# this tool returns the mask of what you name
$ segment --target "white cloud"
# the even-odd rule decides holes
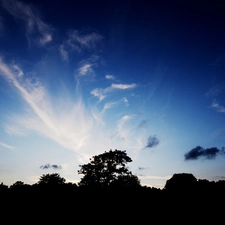
[[[60,97],[56,97],[52,98],[47,88],[42,85],[40,81],[33,79],[28,79],[27,76],[17,64],[7,64],[2,60],[0,60],[0,76],[3,76],[19,94],[26,104],[26,107],[24,111],[19,110],[21,114],[12,113],[8,115],[9,119],[5,121],[4,130],[11,135],[29,135],[30,131],[35,134],[42,136],[54,141],[64,148],[75,152],[80,162],[86,163],[90,157],[94,155],[110,149],[129,149],[131,158],[134,150],[134,152],[140,150],[143,144],[141,136],[141,132],[136,133],[134,127],[130,122],[136,115],[121,115],[121,110],[115,107],[122,103],[127,104],[127,98],[122,98],[117,101],[106,102],[103,106],[100,104],[94,104],[87,107],[82,99],[78,88],[75,99],[69,94],[68,89],[64,90],[59,87]],[[119,90],[110,86],[104,89],[97,89],[92,91],[92,94],[96,96],[101,100],[109,93],[114,90]],[[113,112],[113,119],[110,110],[118,110],[118,113]],[[115,139],[110,137],[117,132]]]
[[[14,150],[16,148],[12,146],[4,143],[2,142],[0,142],[0,146],[2,146],[2,147],[10,150]]]
[[[26,35],[28,39],[29,42],[33,41],[42,46],[51,41],[52,41],[52,28],[41,20],[39,16],[37,15],[36,10],[30,6],[26,5],[23,3],[19,1],[15,0],[2,0],[2,4],[5,9],[14,17],[23,21],[26,25]]]
[[[109,80],[114,80],[115,78],[115,76],[113,75],[106,75],[105,78]]]
[[[44,87],[37,82],[33,83],[29,80],[20,81],[14,72],[13,67],[4,63],[5,62],[0,61],[0,75],[3,75],[14,88],[18,91],[20,95],[26,102],[30,109],[29,114],[22,117],[11,117],[17,121],[13,121],[15,126],[6,126],[6,129],[11,127],[11,132],[15,131],[16,134],[20,134],[20,127],[38,132],[40,134],[52,139],[64,147],[70,149],[78,151],[78,149],[84,145],[86,140],[90,135],[93,123],[91,117],[87,113],[83,104],[79,98],[74,102],[69,102],[57,103],[61,104],[63,109],[69,109],[64,111],[57,111],[53,106],[49,100],[49,96]],[[16,125],[18,125],[18,130],[16,129]],[[60,105],[57,106],[60,108]]]
[[[49,42],[52,41],[52,36],[49,34],[47,34],[41,38],[40,39],[39,41],[41,45],[44,45]]]
[[[107,96],[104,94],[104,89],[98,88],[96,88],[92,90],[91,93],[93,96],[98,98],[100,102],[101,101]]]
[[[225,107],[220,105],[219,104],[216,100],[213,100],[211,107],[217,110],[218,112],[225,113]]]
[[[122,90],[135,88],[137,85],[135,83],[129,84],[113,84],[115,83],[111,84],[111,87],[115,89],[121,89]]]
[[[79,75],[83,76],[89,74],[93,73],[92,66],[92,65],[88,63],[86,64],[85,64],[78,69],[79,73]]]
[[[107,87],[103,89],[104,88],[96,88],[91,91],[91,94],[94,95],[94,96],[99,98],[99,102],[100,101],[107,97],[108,94],[114,91],[119,90],[133,89],[134,88],[137,86],[134,82],[133,84],[111,84],[111,86]],[[128,100],[125,98],[124,97],[124,102],[128,104]]]

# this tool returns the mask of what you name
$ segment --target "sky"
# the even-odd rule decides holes
[[[182,1],[144,0],[98,0],[94,1],[88,0],[77,1],[67,0],[0,0],[0,181],[9,186],[19,180],[27,184],[35,184],[43,174],[58,173],[69,182],[78,183],[82,176],[78,174],[79,166],[89,162],[90,157],[113,149],[124,150],[133,161],[126,166],[140,179],[142,185],[159,188],[163,188],[166,182],[174,173],[192,173],[196,178],[214,181],[225,179],[225,22],[225,4],[221,1],[186,0]]]

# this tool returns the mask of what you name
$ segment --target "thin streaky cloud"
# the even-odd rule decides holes
[[[213,97],[217,96],[222,93],[225,87],[225,82],[223,82],[219,84],[210,88],[206,93],[205,95],[208,96]]]
[[[45,97],[45,94],[44,87],[37,85],[37,83],[33,83],[33,84],[28,81],[27,82],[23,84],[18,80],[13,72],[9,66],[1,61],[0,62],[0,71],[1,75],[5,76],[8,81],[18,90],[21,96],[29,105],[33,110],[35,114],[39,116],[39,118],[46,122],[46,125],[51,128],[54,129],[54,127],[48,115],[41,109],[42,103]]]
[[[146,99],[150,99],[154,94],[161,82],[167,70],[167,65],[166,67],[161,65],[161,63],[159,63],[159,64],[156,68],[156,70],[153,75],[152,80],[149,85],[149,89],[148,98]]]
[[[11,135],[29,135],[31,131],[41,137],[48,138],[67,150],[71,150],[75,152],[79,162],[86,163],[92,154],[98,154],[106,149],[117,148],[118,144],[122,149],[129,149],[132,157],[136,156],[138,151],[142,148],[144,144],[142,131],[137,133],[132,121],[136,116],[135,114],[121,115],[121,109],[115,117],[116,121],[109,125],[107,112],[111,109],[115,109],[117,105],[126,102],[122,97],[117,101],[108,102],[101,109],[101,104],[92,104],[87,107],[83,99],[79,88],[75,90],[76,94],[75,98],[68,91],[67,87],[63,86],[66,90],[58,87],[58,91],[63,98],[59,97],[52,98],[47,86],[43,86],[39,80],[34,81],[26,78],[28,74],[24,73],[20,67],[14,63],[13,65],[5,63],[3,60],[0,60],[0,74],[10,85],[13,89],[19,93],[18,98],[22,98],[26,104],[26,108],[21,104],[20,114],[12,113],[5,122],[4,131]],[[103,90],[108,94],[113,91],[118,91],[121,89],[115,89],[110,86]],[[114,138],[110,138],[111,135],[117,133]],[[93,142],[96,147],[93,149]],[[20,73],[24,75],[19,76]]]
[[[68,102],[68,110],[60,112],[56,111],[55,110],[52,105],[49,101],[49,96],[44,87],[39,84],[35,83],[28,82],[24,80],[20,82],[17,75],[13,73],[12,66],[6,64],[0,61],[0,75],[3,75],[10,84],[18,91],[20,95],[25,101],[31,110],[30,114],[19,117],[15,117],[16,121],[9,121],[15,125],[11,125],[11,131],[15,131],[17,135],[20,133],[21,127],[26,129],[35,131],[40,134],[53,140],[65,148],[79,152],[79,148],[85,145],[86,141],[90,134],[93,124],[92,122],[93,118],[90,114],[88,114],[84,107],[83,102],[79,98],[74,102]],[[63,104],[62,108],[65,108]]]
[[[112,101],[105,103],[105,104],[101,112],[102,113],[103,113],[108,109],[118,106],[120,104],[124,103],[126,107],[127,106],[129,105],[129,104],[127,99],[125,98],[123,98],[117,101]]]
[[[121,118],[118,122],[117,125],[118,134],[121,138],[122,137],[123,140],[128,140],[131,135],[131,133],[130,133],[132,129],[133,128],[129,126],[127,127],[126,128],[126,124],[135,117],[137,116],[134,114],[130,114],[132,115],[126,115]]]
[[[101,102],[104,99],[111,93],[118,90],[127,90],[135,88],[137,85],[135,83],[131,84],[113,84],[115,83],[111,84],[111,86],[104,88],[96,88],[91,91],[91,94],[95,97],[97,97]],[[124,102],[128,105],[129,105],[127,98],[124,98]]]
[[[81,54],[83,51],[88,49],[90,51],[96,51],[96,46],[101,42],[102,36],[99,34],[95,32],[90,33],[83,33],[80,31],[76,30],[72,30],[68,32],[67,37],[62,43],[59,48],[59,51],[61,55],[63,61],[68,61],[70,53],[75,52],[79,54]]]
[[[119,101],[116,101],[112,102],[107,102],[104,106],[103,111],[102,109],[103,113],[106,109],[108,109],[112,108],[118,105],[119,103]]]
[[[129,84],[113,84],[115,83],[111,84],[111,87],[114,89],[121,89],[122,90],[135,88],[137,85],[135,83]]]
[[[59,49],[61,56],[63,61],[68,61],[69,60],[68,51],[67,52],[62,44]]]
[[[52,28],[41,20],[35,9],[19,1],[15,0],[2,0],[2,4],[5,9],[14,17],[18,19],[23,21],[26,25],[26,36],[27,36],[29,40],[27,41],[37,41],[38,44],[42,46],[51,41],[52,41]],[[39,35],[34,39],[30,36],[33,35],[37,33],[37,31]]]
[[[0,142],[0,146],[2,146],[2,147],[10,150],[14,150],[16,148],[13,146],[9,145],[2,142]]]
[[[102,36],[99,34],[95,32],[89,33],[83,33],[77,30],[73,30],[69,32],[67,41],[66,42],[67,45],[74,50],[78,51],[82,51],[82,49],[93,49],[95,48],[97,43],[98,43],[102,40]]]

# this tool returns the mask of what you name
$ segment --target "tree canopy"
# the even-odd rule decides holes
[[[64,184],[66,180],[64,179],[66,178],[60,177],[61,176],[57,173],[54,173],[50,174],[43,174],[40,178],[38,182],[38,184],[44,184],[53,185]]]
[[[84,175],[79,183],[79,186],[106,187],[140,187],[140,182],[137,176],[133,175],[131,171],[130,172],[126,166],[127,163],[132,162],[131,158],[127,154],[125,150],[124,151],[115,149],[114,151],[111,150],[95,156],[91,157],[89,163],[80,166],[80,170],[77,172]]]

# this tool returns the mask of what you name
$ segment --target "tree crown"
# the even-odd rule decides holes
[[[127,162],[132,162],[131,158],[128,156],[125,150],[124,151],[115,149],[114,151],[111,150],[95,156],[93,156],[88,164],[80,165],[81,169],[77,172],[84,175],[80,182],[79,183],[80,186],[97,186],[104,187],[109,186],[116,183],[121,185],[121,178],[127,178],[123,180],[127,182],[128,182],[132,180],[133,184],[135,180],[138,182],[138,179],[133,178],[137,176],[132,175],[131,170],[130,172],[126,166]]]

